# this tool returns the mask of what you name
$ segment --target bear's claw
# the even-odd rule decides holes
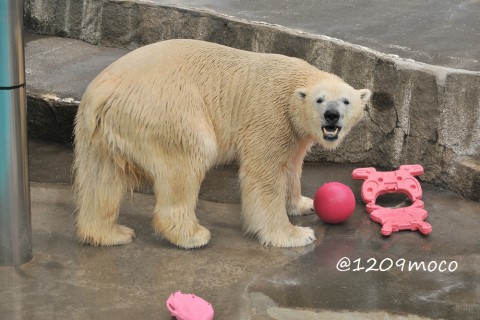
[[[300,201],[297,202],[296,207],[292,208],[288,210],[288,215],[291,216],[296,216],[309,215],[314,213],[313,200],[310,198],[302,196],[300,200]]]

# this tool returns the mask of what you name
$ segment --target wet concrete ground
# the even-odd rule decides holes
[[[354,165],[322,164],[306,164],[303,177],[303,195],[312,196],[318,186],[329,181],[340,181],[350,186],[358,199],[354,214],[346,223],[339,225],[325,225],[316,216],[298,217],[292,220],[296,224],[313,227],[318,240],[310,246],[290,249],[263,247],[253,238],[244,236],[241,229],[239,195],[235,165],[214,169],[203,184],[197,209],[200,222],[212,231],[212,240],[206,248],[189,251],[177,249],[153,233],[149,223],[155,198],[150,194],[135,193],[126,199],[121,209],[120,222],[134,228],[138,238],[130,245],[107,248],[91,247],[78,244],[74,236],[74,221],[70,180],[71,150],[69,146],[35,140],[30,142],[30,161],[34,261],[17,268],[0,267],[0,319],[171,319],[164,304],[169,294],[178,290],[197,294],[213,304],[217,319],[289,320],[328,319],[480,319],[480,203],[466,200],[451,192],[423,183],[424,199],[433,231],[428,237],[417,232],[403,231],[384,238],[380,233],[380,226],[370,220],[360,197],[361,182],[349,178]],[[384,206],[404,205],[404,196],[390,196],[379,199]],[[349,271],[339,271],[336,264],[344,257],[350,259]]]

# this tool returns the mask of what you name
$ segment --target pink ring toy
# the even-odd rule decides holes
[[[423,234],[429,234],[432,230],[431,225],[424,221],[428,215],[427,211],[423,209],[425,204],[421,201],[422,195],[421,185],[415,177],[424,173],[422,165],[401,165],[398,170],[387,172],[379,172],[373,167],[355,169],[352,173],[353,179],[361,179],[365,180],[362,186],[361,192],[362,198],[366,205],[367,212],[369,212],[372,220],[378,223],[382,224],[382,234],[386,236],[394,232],[401,230],[418,230]],[[412,203],[410,207],[396,208],[384,208],[376,204],[377,197],[389,193],[402,193],[408,196]]]

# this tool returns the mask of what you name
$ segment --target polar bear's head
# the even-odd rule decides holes
[[[336,77],[323,80],[309,87],[300,88],[295,91],[293,101],[292,119],[295,126],[301,135],[307,135],[327,149],[335,149],[350,131],[363,117],[364,109],[370,98],[372,92],[368,89],[364,89],[356,90],[344,82],[339,78]]]

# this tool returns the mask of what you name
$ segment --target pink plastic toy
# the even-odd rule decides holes
[[[377,172],[375,168],[361,168],[353,170],[352,177],[355,179],[364,179],[361,192],[362,198],[366,204],[367,213],[369,212],[372,220],[383,225],[381,233],[386,236],[394,232],[401,230],[418,230],[424,234],[429,234],[432,230],[431,225],[423,220],[427,219],[428,214],[424,207],[424,203],[420,200],[422,197],[422,190],[420,184],[415,177],[424,173],[422,165],[402,165],[397,171],[383,172]],[[377,197],[387,193],[402,193],[407,195],[412,202],[412,206],[397,208],[384,208],[376,204]]]
[[[424,172],[422,165],[401,165],[397,171],[383,172],[379,172],[374,168],[361,168],[353,170],[352,177],[355,179],[364,179],[361,192],[362,198],[367,205],[367,211],[372,212],[376,207],[375,202],[378,196],[388,193],[402,193],[407,195],[412,202],[422,198],[422,190],[418,180],[414,177],[420,175]]]
[[[382,235],[387,236],[394,232],[401,230],[418,230],[423,234],[428,234],[433,230],[430,224],[424,221],[428,215],[427,211],[423,209],[424,204],[421,200],[417,200],[409,207],[390,209],[392,208],[384,208],[380,207],[371,213],[371,219],[376,222],[382,224],[382,228],[381,231]]]
[[[170,312],[172,317],[174,317],[178,320],[212,320],[214,315],[214,311],[210,303],[207,302],[201,298],[193,294],[185,294],[178,291],[169,296],[166,302],[166,305]]]

